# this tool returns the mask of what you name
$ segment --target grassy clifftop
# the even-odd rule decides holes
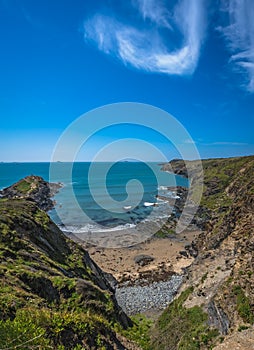
[[[74,242],[66,238],[45,212],[39,209],[34,201],[19,198],[15,199],[1,198],[0,203],[0,343],[0,349],[112,349],[137,348],[126,346],[127,342],[123,337],[116,333],[115,329],[121,330],[131,325],[131,322],[119,307],[115,299],[113,291],[103,272],[90,258],[87,252]]]
[[[254,260],[253,256],[254,246],[254,156],[225,159],[213,159],[203,160],[204,178],[204,189],[200,207],[195,221],[202,228],[202,232],[193,243],[192,250],[197,252],[198,256],[193,264],[189,269],[186,280],[182,287],[178,297],[164,312],[158,321],[153,331],[152,348],[158,350],[173,349],[210,349],[217,345],[216,349],[226,349],[218,344],[222,343],[229,348],[235,348],[231,345],[229,335],[233,334],[238,339],[240,332],[246,329],[245,344],[241,349],[249,349],[253,347],[253,337],[254,311]],[[186,175],[186,170],[182,161],[172,161],[171,167],[179,174]],[[195,162],[192,162],[191,180],[195,182]]]

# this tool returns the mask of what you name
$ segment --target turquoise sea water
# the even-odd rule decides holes
[[[98,230],[120,230],[127,227],[133,227],[142,220],[155,220],[167,214],[168,206],[167,201],[159,200],[156,198],[157,194],[170,197],[175,195],[167,189],[167,187],[177,185],[188,186],[186,179],[160,170],[161,166],[156,163],[129,162],[107,163],[93,163],[93,170],[89,178],[89,169],[91,172],[91,163],[74,163],[71,180],[67,175],[68,163],[55,163],[56,170],[54,180],[63,183],[63,188],[55,195],[56,205],[55,209],[49,213],[54,221],[58,224],[62,226],[63,230],[74,232],[95,232]],[[45,180],[49,180],[49,171],[50,163],[0,163],[0,188],[6,187],[26,176],[32,174],[42,176]],[[77,203],[81,209],[85,215],[81,215],[79,210],[77,210]],[[77,202],[73,202],[72,192],[74,194]],[[150,205],[156,202],[157,206]]]

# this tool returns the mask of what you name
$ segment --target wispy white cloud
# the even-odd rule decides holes
[[[245,146],[250,144],[243,142],[224,141],[215,141],[217,142],[205,143],[201,143],[202,145],[209,146],[209,145],[212,146]]]
[[[160,26],[172,29],[170,22],[172,19],[170,12],[164,4],[163,0],[133,0],[132,2],[134,6],[138,9],[142,16],[144,20],[149,20]]]
[[[226,27],[220,29],[223,33],[227,41],[228,47],[231,52],[231,61],[240,72],[245,73],[245,86],[250,92],[254,92],[254,0],[228,0],[222,10],[227,12],[229,22]]]
[[[126,64],[145,71],[177,75],[192,74],[197,66],[201,47],[205,32],[206,23],[205,18],[204,4],[203,0],[182,0],[178,2],[176,6],[169,11],[164,0],[133,0],[134,8],[138,10],[143,20],[148,20],[155,25],[149,26],[142,30],[130,24],[123,23],[116,20],[114,16],[106,16],[102,14],[98,14],[84,23],[84,35],[85,39],[94,42],[100,50],[107,54],[113,55]],[[170,32],[175,31],[180,40],[179,46],[172,47],[168,37],[163,37],[160,30],[163,28]]]
[[[244,146],[249,145],[249,144],[245,142],[229,141],[220,141],[208,142],[204,142],[204,141],[200,139],[196,141],[195,141],[192,139],[188,138],[183,141],[183,144],[187,144],[186,145],[190,144],[194,144],[202,146]]]
[[[213,145],[222,145],[237,146],[243,146],[248,145],[248,143],[240,142],[226,142],[220,141],[222,142],[214,142]]]

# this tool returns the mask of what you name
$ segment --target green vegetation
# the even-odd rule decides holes
[[[34,214],[34,218],[35,222],[39,224],[40,225],[42,225],[45,230],[49,227],[48,226],[50,220],[47,214],[41,210],[39,210]]]
[[[16,196],[21,197],[19,196],[25,197],[33,192],[34,193],[38,192],[39,190],[39,188],[42,184],[42,182],[44,187],[46,184],[43,179],[37,176],[31,176],[33,175],[29,176],[28,176],[23,179],[20,180],[9,188],[12,191],[8,193],[10,194],[11,192],[13,196]]]
[[[201,279],[201,283],[205,283],[203,282],[207,279],[208,273],[207,271],[202,277]]]
[[[14,320],[7,319],[6,321],[0,320],[0,344],[1,348],[14,349],[18,348],[24,350],[36,348],[41,349],[51,349],[50,340],[45,337],[46,330],[39,325],[38,324],[39,319],[32,319],[31,315],[39,316],[37,311],[34,315],[35,310],[29,310],[30,312],[19,311],[16,316]]]
[[[72,241],[68,240],[49,218],[45,212],[40,210],[33,202],[19,199],[0,202],[0,340],[0,349],[63,349],[107,349],[116,342],[115,326],[121,329],[132,323],[125,315],[120,313],[112,293],[99,269],[92,262],[84,249]]]
[[[209,328],[207,324],[207,314],[203,311],[201,307],[195,306],[191,308],[187,308],[183,306],[184,303],[192,292],[194,288],[190,287],[183,292],[162,314],[157,322],[155,327],[152,331],[152,349],[161,350],[171,349],[172,350],[177,349],[186,350],[207,349],[212,345],[219,334],[218,330]]]
[[[122,334],[127,338],[135,342],[142,347],[143,350],[150,350],[152,349],[150,343],[150,332],[153,322],[145,317],[144,315],[139,314],[137,315],[131,317],[131,318],[133,322],[133,327],[131,327],[126,330],[121,331]]]
[[[225,190],[229,185],[231,183],[235,180],[240,183],[242,183],[248,187],[248,193],[253,193],[253,184],[251,181],[251,175],[248,179],[248,174],[252,172],[254,161],[254,157],[237,157],[239,158],[219,159],[210,159],[202,161],[204,173],[204,190],[203,196],[201,201],[201,205],[211,210],[217,210],[220,208],[228,208],[233,204],[233,200]],[[242,175],[241,170],[245,169],[247,165],[246,173]],[[250,185],[248,185],[249,181]]]
[[[228,208],[229,208],[232,203],[232,199],[230,198],[224,193],[218,192],[220,193],[212,194],[211,194],[208,196],[207,197],[203,196],[200,204],[205,207],[211,210],[215,210],[221,207]]]
[[[86,312],[81,313],[69,312],[57,312],[47,309],[38,310],[31,307],[18,311],[14,320],[0,321],[0,342],[1,348],[20,349],[24,350],[37,348],[42,350],[47,349],[86,349],[79,340],[74,337],[75,333],[80,339],[87,339],[97,349],[106,349],[105,334],[112,332],[109,323],[103,318],[97,315],[93,315]]]
[[[238,331],[240,332],[244,330],[249,329],[249,326],[245,325],[241,325],[238,327]]]
[[[24,194],[26,194],[31,191],[31,183],[26,180],[22,180],[20,181],[19,181],[15,187],[16,190]]]
[[[237,310],[244,322],[252,324],[254,323],[254,311],[253,307],[252,307],[249,299],[245,294],[241,287],[242,286],[237,285],[233,287],[233,292],[236,297],[236,300]]]
[[[162,227],[164,228],[162,228],[154,234],[154,237],[159,238],[163,238],[161,239],[168,238],[175,235],[175,231],[173,229],[169,229]]]

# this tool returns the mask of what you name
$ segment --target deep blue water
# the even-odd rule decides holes
[[[55,209],[50,212],[50,215],[57,224],[64,224],[67,231],[87,232],[88,230],[93,231],[105,229],[120,229],[123,227],[131,227],[148,217],[153,220],[164,215],[168,206],[167,202],[161,201],[157,201],[156,195],[174,196],[166,187],[177,185],[187,186],[188,184],[186,179],[160,170],[160,166],[156,163],[129,162],[107,163],[87,163],[74,163],[71,179],[68,176],[69,163],[54,163],[54,181],[63,183],[64,187],[55,195],[56,205]],[[50,163],[0,163],[0,188],[7,187],[25,176],[33,174],[41,176],[46,180],[50,179],[49,173]],[[159,203],[156,207],[148,205],[155,202]]]

